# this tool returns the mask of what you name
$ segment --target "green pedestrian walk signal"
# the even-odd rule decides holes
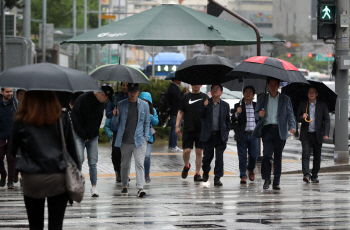
[[[334,39],[335,34],[336,30],[336,5],[335,0],[318,0],[317,11],[317,38],[320,39]]]

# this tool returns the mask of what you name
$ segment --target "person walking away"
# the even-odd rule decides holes
[[[229,104],[219,98],[223,92],[223,88],[220,84],[215,84],[211,86],[211,92],[212,98],[205,100],[201,110],[200,114],[202,121],[202,128],[201,132],[200,139],[203,143],[203,163],[202,167],[203,171],[203,181],[207,183],[209,176],[209,172],[211,168],[210,164],[214,156],[214,152],[215,150],[215,155],[214,182],[214,186],[221,186],[223,185],[220,179],[223,175],[224,168],[223,155],[227,145],[228,137],[230,129],[230,109]]]
[[[11,136],[11,155],[14,156],[20,151],[20,156],[17,161],[17,170],[21,171],[24,201],[27,213],[30,229],[44,229],[45,198],[47,199],[48,215],[48,229],[62,229],[64,215],[68,199],[65,174],[66,168],[66,162],[63,156],[63,144],[61,140],[60,123],[60,119],[62,119],[65,140],[67,150],[73,161],[81,171],[79,157],[76,150],[75,142],[70,122],[67,113],[62,113],[60,104],[53,91],[28,91],[25,96],[16,114]]]
[[[268,78],[267,82],[269,91],[270,93],[259,96],[255,109],[255,117],[257,120],[263,119],[262,137],[263,147],[263,155],[261,169],[262,178],[264,181],[263,189],[268,189],[271,183],[271,162],[272,156],[274,153],[274,172],[273,189],[280,190],[280,181],[282,162],[282,154],[288,135],[288,128],[291,134],[295,134],[295,123],[293,110],[291,101],[289,97],[278,92],[278,89],[280,85],[280,80],[275,78]]]
[[[202,125],[199,112],[205,100],[208,99],[208,96],[200,91],[201,85],[191,85],[193,91],[184,95],[181,99],[180,107],[178,111],[176,122],[176,127],[175,131],[178,136],[182,135],[181,134],[180,127],[181,120],[184,119],[184,124],[182,140],[183,142],[183,153],[184,167],[182,173],[182,177],[183,179],[187,178],[191,165],[189,161],[190,159],[190,154],[194,144],[195,144],[196,160],[195,159],[196,167],[196,173],[194,176],[194,181],[203,181],[200,175],[200,171],[202,163],[203,146],[200,140],[200,134],[202,129]]]
[[[117,126],[116,129],[111,130],[113,134],[112,141],[111,157],[114,168],[114,169],[116,176],[116,182],[119,183],[121,182],[120,170],[121,160],[121,153],[120,148],[114,146],[114,144],[117,134]],[[106,112],[106,116],[108,119],[112,119],[113,115],[113,110],[115,109],[116,103],[117,103],[128,98],[128,94],[127,87],[128,83],[126,82],[122,82],[121,85],[121,90],[120,92],[116,92],[113,96],[113,101],[109,101],[107,105]]]
[[[98,138],[100,125],[103,117],[104,111],[104,104],[108,99],[112,101],[113,89],[109,86],[102,86],[101,88],[102,92],[94,91],[96,92],[88,92],[81,95],[75,100],[74,106],[71,113],[71,117],[74,130],[74,135],[76,139],[77,146],[77,150],[79,154],[81,160],[81,164],[83,164],[85,158],[83,153],[86,147],[89,168],[90,180],[92,186],[91,191],[91,197],[98,197],[99,195],[98,190],[96,186],[97,182],[97,173],[98,151]]]
[[[168,149],[173,152],[180,152],[183,150],[177,147],[177,140],[178,136],[176,134],[175,129],[178,111],[180,106],[181,98],[183,94],[181,92],[179,86],[182,82],[177,80],[172,80],[172,82],[168,88],[168,89],[167,93],[170,107],[170,119],[171,129],[169,135],[169,144]]]
[[[323,140],[327,140],[329,137],[330,125],[330,121],[329,112],[326,104],[319,100],[317,100],[318,92],[315,87],[311,86],[308,91],[308,100],[300,103],[297,112],[297,121],[301,123],[300,136],[299,140],[301,141],[302,145],[302,163],[303,179],[307,184],[311,181],[315,183],[319,183],[318,174],[320,169],[321,161],[321,156],[322,144]],[[311,147],[313,150],[313,163],[312,174],[310,174],[309,165],[310,159]]]
[[[149,107],[150,117],[150,121],[149,138],[147,142],[146,153],[144,163],[145,180],[146,184],[151,182],[150,176],[151,156],[152,146],[154,142],[154,138],[153,133],[154,135],[155,131],[152,126],[155,126],[159,124],[158,116],[156,111],[153,107],[153,104],[151,94],[148,92],[142,92],[139,97],[139,99],[143,100],[148,103]]]
[[[16,155],[10,154],[10,150],[9,145],[11,131],[13,123],[13,118],[16,111],[18,107],[17,101],[14,99],[13,94],[12,88],[1,88],[0,103],[0,175],[1,173],[0,187],[4,187],[6,183],[6,178],[8,175],[8,184],[7,182],[8,189],[13,189],[14,187],[15,172],[16,164]],[[5,155],[7,160],[8,171],[6,171],[4,161]]]
[[[117,127],[117,136],[114,145],[120,148],[121,152],[121,170],[122,188],[121,195],[128,195],[128,185],[131,162],[132,152],[134,154],[136,177],[136,183],[138,190],[138,197],[142,197],[146,195],[145,189],[143,191],[144,177],[144,164],[147,142],[149,140],[150,112],[148,104],[144,101],[138,98],[139,87],[139,83],[128,83],[128,99],[119,102],[117,108],[115,108],[113,112],[114,116],[112,118],[112,127]]]
[[[253,100],[255,93],[254,87],[250,86],[246,86],[243,91],[243,99],[240,103],[235,104],[233,113],[231,119],[232,123],[238,122],[234,129],[235,135],[235,139],[237,143],[238,156],[239,160],[240,178],[241,178],[240,183],[242,184],[246,184],[248,179],[246,172],[248,168],[249,180],[254,181],[255,177],[254,170],[256,166],[257,159],[259,150],[258,138],[254,137],[252,133],[256,125],[256,119],[255,121],[254,110],[257,104]],[[247,165],[247,152],[249,157],[248,166]]]

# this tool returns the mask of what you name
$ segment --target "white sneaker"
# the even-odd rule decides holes
[[[94,197],[99,197],[99,193],[97,187],[92,187],[91,190],[91,196]]]
[[[180,152],[184,151],[176,146],[174,149],[176,149],[174,150]]]

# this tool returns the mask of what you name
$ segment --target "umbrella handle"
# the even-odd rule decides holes
[[[307,118],[303,119],[307,122],[311,122],[312,120],[311,116],[309,121],[308,119],[307,121]],[[308,100],[307,102],[306,108],[306,112],[307,114],[308,104]]]

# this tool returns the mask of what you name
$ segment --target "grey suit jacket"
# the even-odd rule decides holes
[[[293,129],[295,130],[296,128],[293,109],[292,104],[290,98],[286,95],[279,93],[278,106],[278,110],[277,108],[278,117],[277,115],[279,133],[281,140],[286,140],[288,137],[288,130]],[[267,111],[268,97],[268,93],[262,95],[258,97],[258,100],[255,109],[255,117],[257,120],[264,119],[268,116]],[[262,118],[259,117],[259,111],[263,108],[265,108],[265,116]]]
[[[317,100],[316,102],[315,115],[315,128],[317,140],[320,143],[324,142],[323,141],[323,136],[327,136],[329,135],[330,127],[330,121],[329,112],[326,104],[321,101]],[[306,122],[304,118],[303,120],[303,115],[306,111],[306,107],[307,103],[306,101],[300,103],[297,112],[296,116],[298,122],[301,122],[300,136],[299,140],[302,141],[307,140],[307,135],[309,127],[309,122]],[[308,106],[308,111],[310,111],[309,107]]]

